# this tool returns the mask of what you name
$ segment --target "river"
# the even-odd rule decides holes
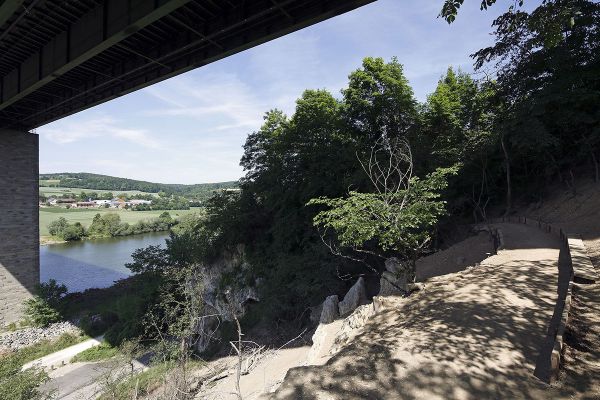
[[[54,279],[59,283],[64,283],[70,292],[76,292],[91,288],[104,288],[112,285],[114,281],[129,276],[131,272],[125,267],[125,263],[132,261],[131,256],[135,249],[152,245],[164,244],[169,234],[162,232],[136,235],[119,238],[109,238],[40,246],[40,282],[46,282],[50,279]]]

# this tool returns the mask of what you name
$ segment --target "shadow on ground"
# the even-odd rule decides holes
[[[509,399],[552,398],[557,393],[532,375],[544,349],[547,330],[553,317],[558,294],[558,271],[559,243],[557,239],[532,227],[504,224],[507,249],[488,259],[480,266],[461,273],[433,279],[424,291],[405,299],[395,299],[396,306],[376,315],[352,344],[344,348],[324,366],[295,368],[289,372],[284,383],[272,398],[281,399]]]

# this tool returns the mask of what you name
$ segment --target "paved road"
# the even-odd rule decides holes
[[[110,360],[99,362],[84,362],[69,364],[55,370],[48,372],[51,380],[41,387],[41,391],[45,393],[53,393],[56,400],[89,400],[97,398],[105,385],[103,383],[130,372],[130,366],[124,366],[122,362]],[[134,361],[134,371],[137,372],[144,370],[146,366],[138,361]]]
[[[284,382],[273,397],[277,399],[449,399],[464,400],[487,399],[549,399],[546,386],[533,376],[538,356],[542,349],[557,297],[559,240],[533,227],[517,224],[498,224],[505,236],[505,249],[483,261],[481,265],[459,273],[435,278],[429,281],[425,290],[407,298],[393,298],[394,306],[375,315],[356,339],[322,367],[302,367],[291,370]]]
[[[54,393],[56,399],[71,400],[87,400],[96,398],[100,388],[100,386],[93,383],[104,373],[110,368],[110,364],[105,362],[101,363],[95,362],[84,362],[80,363],[69,364],[65,366],[49,372],[51,380],[41,387],[42,392],[47,393]]]

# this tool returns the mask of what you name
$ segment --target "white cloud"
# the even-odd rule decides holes
[[[147,131],[140,129],[132,129],[119,126],[119,121],[107,116],[96,116],[88,119],[78,118],[77,119],[71,118],[60,121],[48,127],[42,127],[37,130],[40,135],[53,142],[60,144],[67,144],[91,138],[111,138],[124,140],[149,148],[159,148],[159,142],[153,138]]]
[[[156,87],[146,89],[148,93],[166,104],[167,108],[158,108],[142,111],[141,115],[153,117],[161,116],[176,117],[187,117],[199,120],[214,130],[224,130],[242,128],[256,129],[262,122],[262,115],[265,110],[265,106],[255,92],[235,74],[221,73],[203,73],[190,76],[183,76],[177,79],[170,80]]]

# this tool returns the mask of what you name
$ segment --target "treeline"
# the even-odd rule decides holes
[[[151,193],[156,193],[163,192],[167,194],[173,194],[203,200],[211,196],[213,192],[223,189],[233,189],[237,187],[237,182],[234,181],[230,182],[212,183],[188,185],[178,184],[163,184],[109,176],[89,173],[54,173],[52,174],[41,174],[39,178],[41,186],[55,186],[103,190],[109,190],[114,192],[134,190]],[[52,181],[51,184],[44,181]]]
[[[69,223],[63,216],[47,225],[49,233],[66,241],[75,241],[80,240],[85,237],[94,238],[126,236],[143,233],[167,231],[178,222],[167,212],[163,212],[160,216],[133,224],[122,222],[119,215],[114,213],[100,214],[96,214],[87,230],[80,222]]]
[[[142,204],[136,205],[131,207],[132,210],[137,211],[165,210],[188,210],[193,203],[190,203],[186,198],[179,196],[172,196],[168,197],[155,197],[151,199],[152,203],[150,204]]]

